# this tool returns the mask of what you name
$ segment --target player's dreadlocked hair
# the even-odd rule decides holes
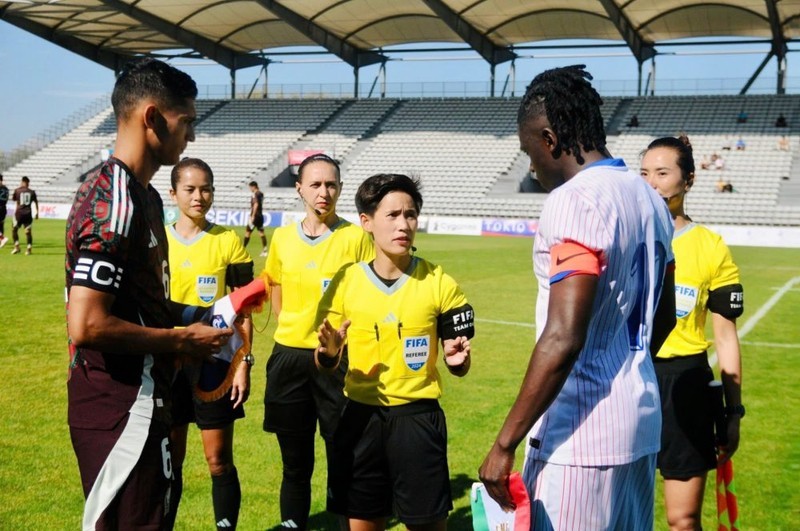
[[[603,103],[601,98],[589,81],[593,77],[584,69],[586,65],[574,65],[547,70],[536,76],[528,87],[518,110],[517,123],[521,125],[538,116],[545,114],[559,141],[553,153],[554,158],[560,157],[562,150],[569,155],[574,154],[578,163],[582,165],[585,161],[581,155],[581,147],[586,151],[605,151],[606,137],[600,107]]]

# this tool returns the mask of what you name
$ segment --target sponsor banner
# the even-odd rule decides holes
[[[212,223],[223,226],[235,227],[246,226],[249,221],[249,211],[245,210],[235,210],[217,209],[213,208],[206,214],[206,219]],[[263,211],[264,227],[277,227],[281,225],[281,220],[283,213],[275,211]],[[164,207],[164,216],[165,224],[171,224],[176,222],[179,216],[179,210],[175,207]]]
[[[66,220],[68,216],[72,205],[62,204],[40,203],[38,211],[39,218],[46,219],[61,219]],[[8,216],[11,217],[15,209],[15,205],[12,205],[11,201],[9,201]],[[35,214],[36,210],[34,205],[33,209]]]
[[[538,229],[538,220],[522,219],[483,218],[482,223],[481,235],[488,235],[521,236],[530,237],[535,236]]]
[[[451,217],[429,216],[427,223],[427,232],[433,234],[466,235],[481,235],[482,224],[480,218],[455,217]]]

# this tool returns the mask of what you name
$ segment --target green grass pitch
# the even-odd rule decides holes
[[[0,444],[0,529],[77,529],[84,501],[66,422],[66,382],[68,361],[64,316],[63,221],[40,220],[34,224],[34,255],[10,255],[10,244],[0,251],[0,299],[4,313],[0,325],[0,356],[6,371],[0,396],[0,416],[4,432]],[[419,234],[417,242],[418,254],[441,265],[460,283],[475,308],[478,321],[471,374],[459,380],[444,372],[445,390],[442,402],[448,418],[450,465],[455,506],[449,520],[450,530],[470,530],[469,489],[517,390],[534,342],[534,305],[536,288],[531,265],[531,239],[511,238],[451,237]],[[797,327],[800,310],[800,285],[786,291],[743,338],[744,401],[749,410],[742,424],[742,444],[734,459],[742,528],[763,530],[796,529],[800,520],[800,393],[796,392],[800,365],[800,332]],[[279,523],[280,458],[274,436],[262,433],[264,368],[272,343],[274,319],[267,323],[266,313],[256,316],[256,325],[267,329],[255,338],[256,363],[246,418],[236,423],[235,456],[243,491],[240,530],[271,529]],[[746,294],[746,310],[739,322],[740,329],[788,282],[800,274],[800,250],[734,247]],[[209,480],[197,429],[192,427],[184,472],[185,488],[177,529],[208,529],[213,527]],[[324,512],[325,455],[318,444],[313,491],[311,528],[336,529],[335,521]],[[704,527],[716,528],[712,473],[704,510]],[[666,529],[659,487],[656,506],[656,529]],[[256,271],[262,270],[264,258],[256,258]],[[258,254],[257,244],[251,243],[250,253]]]

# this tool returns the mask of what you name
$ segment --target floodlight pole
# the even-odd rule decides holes
[[[235,69],[230,69],[230,73],[231,93],[231,99],[236,99],[236,89],[235,91],[236,78]]]
[[[357,64],[355,67],[354,65],[354,98],[358,100],[359,94],[359,68]]]
[[[496,66],[493,62],[490,65],[490,97],[494,97],[495,95],[495,72]]]

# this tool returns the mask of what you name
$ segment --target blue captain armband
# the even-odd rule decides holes
[[[437,328],[439,337],[443,340],[452,339],[463,336],[470,340],[474,335],[474,311],[472,306],[468,303],[460,307],[448,311],[438,316]]]

